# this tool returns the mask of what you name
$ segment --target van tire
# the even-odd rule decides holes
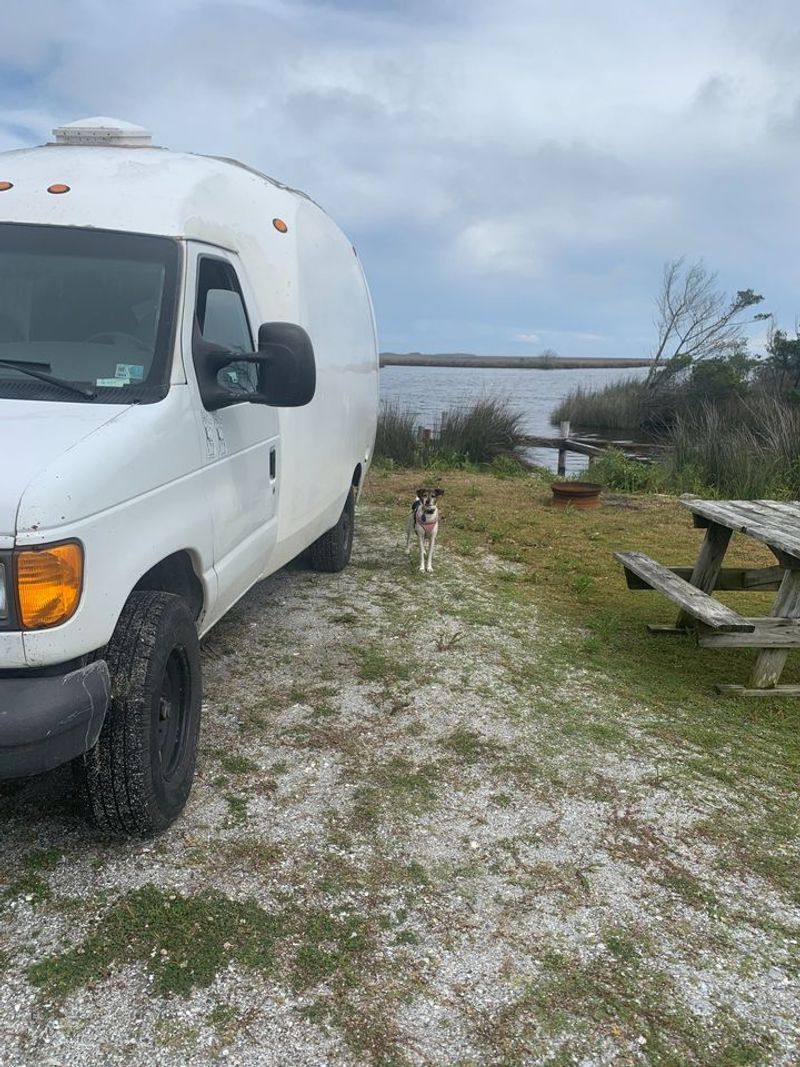
[[[113,681],[111,701],[97,745],[76,763],[78,781],[92,819],[100,830],[114,835],[149,836],[165,830],[182,811],[188,799],[194,775],[201,714],[201,675],[199,641],[193,616],[183,598],[162,591],[133,592],[125,606],[104,655]]]
[[[317,571],[335,573],[344,569],[350,560],[353,542],[355,513],[355,490],[351,489],[348,493],[343,510],[337,523],[310,546],[309,557],[312,568]]]

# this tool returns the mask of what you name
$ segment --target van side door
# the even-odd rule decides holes
[[[243,361],[228,364],[219,371],[216,381],[238,399],[228,406],[210,412],[205,407],[194,369],[194,354],[199,350],[198,339],[245,354],[255,351],[254,337],[260,322],[259,309],[235,255],[213,247],[189,243],[183,346],[188,370],[195,391],[204,461],[203,482],[213,524],[214,564],[218,579],[218,595],[214,616],[220,616],[263,574],[277,537],[277,517],[279,444],[279,417],[276,408],[248,402],[247,395],[257,387],[257,365]]]

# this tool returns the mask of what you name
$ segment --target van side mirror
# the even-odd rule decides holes
[[[314,396],[316,387],[316,371],[313,345],[307,332],[297,324],[276,322],[261,324],[258,336],[258,351],[254,353],[234,351],[205,340],[194,323],[193,348],[196,373],[203,403],[208,411],[244,402],[255,403],[278,407],[297,407],[307,405]],[[253,392],[233,392],[218,382],[218,372],[230,363],[254,363],[259,369],[259,387]]]
[[[265,399],[257,401],[278,407],[297,407],[307,405],[315,395],[316,383],[316,370],[313,344],[307,332],[297,324],[278,322],[261,324],[258,333],[258,353],[250,359],[258,360],[261,368],[258,396]]]

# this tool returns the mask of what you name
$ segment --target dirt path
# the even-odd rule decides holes
[[[0,1064],[252,1065],[441,1064],[792,1064],[800,1061],[800,911],[759,880],[718,864],[714,848],[692,836],[692,827],[739,800],[733,785],[677,784],[671,772],[676,754],[643,738],[636,723],[642,709],[618,706],[613,688],[559,657],[560,634],[537,617],[535,588],[522,587],[512,566],[489,558],[455,559],[444,544],[434,578],[420,576],[402,554],[396,517],[363,507],[353,567],[340,576],[321,576],[291,567],[254,590],[205,643],[206,705],[199,778],[186,816],[165,836],[143,844],[98,842],[76,811],[67,771],[5,790],[0,802]]]

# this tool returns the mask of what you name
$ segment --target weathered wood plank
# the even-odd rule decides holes
[[[696,562],[689,580],[690,584],[705,593],[712,592],[733,532],[730,528],[712,522],[708,528]],[[676,627],[686,627],[690,621],[690,614],[684,607],[675,622]]]
[[[717,693],[721,695],[737,697],[800,697],[800,685],[777,685],[770,688],[752,688],[736,684],[716,684],[714,687]]]
[[[568,438],[558,437],[553,438],[534,435],[527,435],[520,439],[520,443],[526,446],[542,448],[551,448],[570,451],[591,457],[596,457],[604,455],[605,449]]]
[[[661,592],[680,605],[687,615],[704,623],[715,630],[727,632],[753,632],[754,626],[736,613],[676,575],[668,568],[639,552],[615,552],[614,556],[623,566],[643,579],[653,588]]]
[[[744,648],[785,649],[800,648],[800,621],[781,618],[757,619],[748,619],[756,627],[752,633],[719,633],[701,627],[696,634],[697,642],[701,647],[716,648]]]
[[[728,503],[730,507],[744,517],[746,526],[753,524],[776,530],[783,536],[791,538],[795,542],[800,539],[800,516],[792,510],[788,511],[772,508],[767,501],[732,501]]]
[[[681,505],[691,511],[695,517],[699,516],[706,520],[728,527],[735,532],[744,533],[792,557],[800,558],[800,530],[788,525],[777,512],[770,512],[758,506],[758,502],[748,501],[709,501],[693,497],[683,497],[680,501]],[[702,525],[696,519],[695,524]]]
[[[750,680],[750,687],[755,689],[775,687],[779,680],[788,655],[788,648],[770,648],[761,651],[758,655]],[[796,619],[800,614],[800,570],[787,570],[770,614],[774,618],[787,618]]]
[[[756,505],[777,516],[779,521],[783,520],[792,528],[796,528],[800,529],[800,503],[794,502],[767,500],[759,500],[752,502]]]
[[[721,568],[716,580],[714,589],[724,591],[774,591],[779,588],[784,572],[782,567],[774,566],[761,568]],[[652,590],[651,586],[630,571],[625,571],[628,588],[634,590]],[[689,582],[693,572],[693,566],[669,568],[675,575]]]

